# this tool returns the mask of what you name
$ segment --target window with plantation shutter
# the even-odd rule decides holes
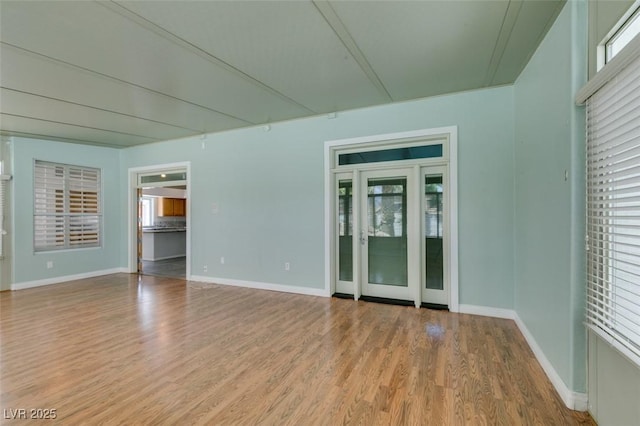
[[[588,97],[587,102],[587,322],[589,327],[640,366],[640,54],[635,54],[630,60],[628,54],[623,63],[615,58],[611,64],[619,69]]]
[[[101,246],[102,215],[101,210],[101,173],[100,169],[40,161],[36,160],[34,168],[34,251],[41,251],[95,247]]]

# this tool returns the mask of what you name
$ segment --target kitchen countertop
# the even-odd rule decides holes
[[[177,232],[185,232],[187,228],[183,227],[178,227],[174,228],[170,227],[163,227],[159,228],[143,228],[143,232],[146,233],[158,233]]]

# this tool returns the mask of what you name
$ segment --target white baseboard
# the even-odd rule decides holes
[[[196,281],[215,284],[266,290],[314,296],[330,297],[329,293],[324,289],[311,288],[292,286],[280,284],[249,281],[210,277],[206,276],[202,276],[192,275],[189,279],[189,281]]]
[[[478,315],[486,316],[490,317],[508,319],[515,319],[516,312],[510,309],[481,306],[464,304],[459,304],[459,313]]]
[[[462,313],[514,320],[542,368],[556,390],[567,407],[573,410],[582,411],[587,411],[588,407],[588,398],[586,393],[581,393],[572,391],[568,388],[542,350],[522,320],[521,320],[516,311],[509,309],[460,304],[458,312]]]
[[[118,273],[129,273],[128,268],[115,268],[78,274],[50,278],[39,280],[11,284],[11,290],[19,290],[55,284],[63,282],[77,280]]]
[[[582,393],[571,391],[566,385],[544,353],[520,317],[515,313],[515,321],[517,325],[546,374],[567,407],[573,410],[582,411],[587,411],[588,407],[588,397],[586,393]]]

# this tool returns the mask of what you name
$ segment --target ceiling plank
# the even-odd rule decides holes
[[[504,52],[508,43],[522,7],[523,0],[510,0],[506,11],[491,59],[485,79],[484,85],[489,86],[493,81],[498,68],[503,57]]]
[[[150,119],[172,125],[201,130],[199,132],[223,130],[256,124],[187,100],[178,98],[143,86],[133,84],[111,76],[99,73],[4,42],[0,42],[0,53],[3,59],[1,63],[1,83],[3,87],[63,100],[68,102],[93,106],[97,103],[101,108],[143,119]],[[5,106],[0,102],[0,110]]]
[[[109,129],[98,128],[87,125],[81,125],[81,124],[58,121],[42,118],[38,118],[31,115],[27,116],[2,112],[0,114],[3,118],[3,120],[10,117],[15,118],[32,120],[41,122],[50,123],[56,125],[60,125],[69,126],[91,130],[106,132],[110,134],[115,134],[124,136],[137,138],[146,139],[150,142],[155,141],[159,141],[160,139],[155,138],[143,135],[136,134]]]
[[[90,140],[85,138],[81,139],[55,136],[48,133],[34,133],[33,131],[29,132],[14,130],[8,130],[0,129],[0,135],[8,137],[15,137],[46,140],[70,143],[105,147],[110,148],[124,148],[130,146],[125,144],[105,143],[105,142]]]
[[[484,80],[509,1],[495,1],[431,1],[331,2],[332,6],[395,101],[406,100],[474,89],[483,87]]]
[[[149,30],[169,41],[195,54],[230,73],[250,83],[271,94],[304,110],[308,113],[317,113],[300,103],[251,76],[239,69],[204,50],[184,39],[172,33],[132,11],[124,6],[114,1],[108,2],[97,3]]]
[[[122,5],[151,22],[183,39],[291,98],[317,112],[332,112],[387,103],[388,98],[380,93],[311,1],[224,2],[216,1],[183,2],[167,1],[117,1]]]
[[[548,1],[524,1],[518,15],[517,22],[505,47],[501,62],[490,85],[496,85],[513,83],[515,79],[522,71],[531,58],[566,3],[566,0],[550,0]]]
[[[57,122],[72,123],[90,128],[101,127],[127,134],[133,134],[160,140],[167,138],[178,138],[201,133],[198,129],[191,129],[172,125],[153,120],[144,119],[103,109],[38,95],[17,90],[0,87],[0,99],[2,99],[2,113]]]
[[[318,11],[324,18],[348,51],[364,72],[375,87],[382,96],[389,101],[393,101],[392,97],[357,44],[350,34],[348,30],[328,1],[322,0],[313,0],[313,3]]]
[[[71,141],[81,141],[81,143],[99,144],[104,146],[123,147],[149,143],[158,141],[157,139],[135,135],[131,135],[119,132],[68,123],[55,122],[51,120],[44,120],[2,113],[0,113],[0,121],[3,134],[11,135],[24,134],[34,134],[47,135],[46,139],[67,139]]]
[[[306,110],[265,90],[226,70],[192,51],[186,49],[129,19],[95,2],[8,2],[6,7],[2,1],[2,17],[3,41],[30,51],[39,53],[89,71],[197,104],[255,124],[297,118],[308,115]]]

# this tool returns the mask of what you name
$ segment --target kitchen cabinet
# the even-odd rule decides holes
[[[186,200],[184,199],[174,199],[173,207],[174,211],[174,216],[185,216],[186,214]]]
[[[186,216],[186,199],[168,198],[164,197],[160,199],[158,205],[158,217],[177,216]]]

